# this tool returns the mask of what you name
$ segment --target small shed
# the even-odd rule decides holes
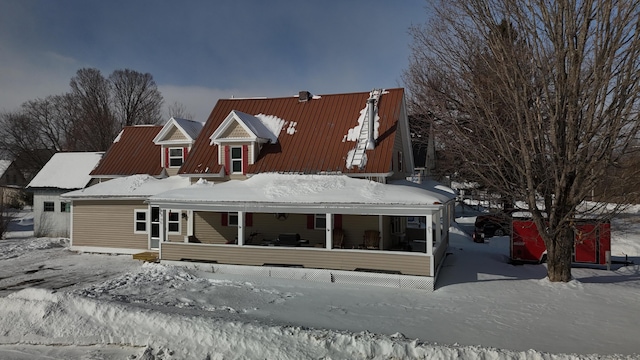
[[[70,215],[70,201],[59,198],[61,194],[74,190],[82,189],[90,185],[92,179],[89,174],[96,166],[102,157],[103,152],[69,152],[54,154],[27,186],[27,190],[34,193],[33,207],[34,223],[34,235],[41,237],[69,237],[71,216]]]

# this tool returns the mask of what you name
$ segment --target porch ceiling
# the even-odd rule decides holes
[[[200,211],[223,212],[236,212],[238,211],[260,213],[299,213],[303,214],[318,213],[350,214],[357,215],[379,215],[402,216],[411,216],[428,214],[437,212],[445,205],[416,205],[394,204],[363,204],[343,203],[319,204],[299,203],[267,203],[245,202],[219,203],[190,202],[178,201],[156,201],[152,199],[148,202],[153,206],[158,206],[162,208]]]

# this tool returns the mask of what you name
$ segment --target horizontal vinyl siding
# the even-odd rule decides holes
[[[194,235],[201,243],[210,244],[224,244],[225,242],[234,240],[237,235],[237,227],[233,226],[222,226],[221,219],[221,213],[209,212],[194,212]]]
[[[287,218],[282,220],[277,219],[273,213],[253,213],[253,225],[245,227],[245,242],[252,232],[257,232],[266,240],[273,240],[283,233],[298,233],[302,239],[308,240],[310,245],[325,245],[325,231],[321,229],[307,229],[307,214],[287,214]],[[208,244],[223,244],[229,240],[234,240],[237,235],[237,228],[233,226],[221,226],[221,213],[209,212],[195,212],[194,234],[200,242]],[[378,216],[343,215],[342,226],[345,233],[344,248],[357,248],[363,244],[363,235],[365,230],[378,230]]]
[[[296,233],[300,235],[301,239],[307,239],[311,245],[320,244],[324,247],[325,241],[325,234],[324,230],[307,229],[307,214],[287,214],[286,220],[280,220],[276,218],[275,214],[265,213],[253,213],[253,224],[252,231],[262,234],[263,238],[269,240],[273,240],[277,238],[279,234],[286,233]]]
[[[259,266],[266,265],[295,265],[310,268],[327,269],[353,271],[357,269],[399,272],[406,275],[430,276],[429,256],[412,253],[390,252],[359,250],[330,250],[299,247],[301,248],[270,247],[225,245],[213,245],[174,243],[162,243],[162,260],[179,261],[183,260],[216,262],[220,264],[247,265]]]
[[[435,249],[433,257],[434,259],[434,268],[436,272],[438,270],[437,269],[441,262],[444,261],[444,258],[446,254],[446,250],[448,249],[448,238],[445,240],[441,241],[441,245],[437,248]]]
[[[72,238],[73,246],[109,247],[118,248],[148,249],[148,234],[134,234],[134,209],[148,209],[147,205],[142,201],[93,201],[73,201],[73,227]]]

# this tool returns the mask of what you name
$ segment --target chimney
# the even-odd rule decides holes
[[[308,91],[300,91],[299,94],[299,102],[306,102],[312,98],[312,94]]]
[[[367,150],[373,150],[375,147],[375,128],[374,130],[375,122],[375,114],[376,116],[375,107],[375,103],[376,99],[372,96],[367,100],[368,120],[368,135]]]

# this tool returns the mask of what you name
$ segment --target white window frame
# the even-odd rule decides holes
[[[134,209],[134,233],[137,234],[148,234],[149,232],[149,213],[148,209]],[[140,223],[144,223],[145,227],[145,231],[139,231],[137,225]],[[138,214],[144,214],[144,220],[139,220],[138,218]]]
[[[230,165],[231,169],[230,169],[232,174],[242,174],[243,172],[243,147],[241,146],[231,146],[229,150],[230,151],[229,156]],[[234,165],[235,163],[239,163],[240,167],[240,171],[235,171],[234,169]],[[239,156],[238,158],[234,158],[234,154],[233,154],[236,149],[240,150],[239,151]]]
[[[184,162],[184,149],[181,147],[171,147],[169,148],[168,149],[168,160],[169,168],[177,168],[181,167]],[[179,159],[180,163],[179,165],[174,165],[172,164],[172,160],[177,160],[175,159]],[[174,151],[179,151],[180,153],[179,155],[175,155],[171,153]]]
[[[327,221],[326,214],[314,214],[314,229],[319,230],[325,230],[326,228]],[[318,226],[318,221],[320,220],[324,223],[322,226]]]
[[[167,215],[167,234],[178,235],[182,234],[181,229],[181,222],[182,224],[181,215],[181,210],[168,210]],[[171,225],[173,224],[177,224],[177,231],[171,231]],[[172,220],[171,218],[173,214],[177,214],[177,220]]]
[[[238,213],[236,212],[228,212],[227,219],[227,226],[237,227],[238,225],[239,220]],[[231,219],[235,219],[235,223],[231,221],[233,220]]]

